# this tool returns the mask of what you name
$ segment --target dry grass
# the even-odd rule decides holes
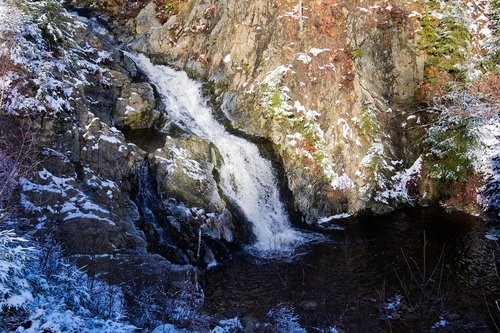
[[[12,208],[16,200],[12,200],[19,178],[24,177],[28,177],[33,174],[41,160],[37,159],[37,139],[38,135],[34,129],[33,121],[28,118],[14,119],[11,117],[2,117],[0,120],[0,208]]]

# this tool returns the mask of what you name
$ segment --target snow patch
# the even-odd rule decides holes
[[[325,49],[315,48],[311,48],[308,53],[312,54],[313,56],[317,56],[322,53],[325,52],[331,51],[331,49],[323,48]]]
[[[340,213],[342,214],[337,214],[332,216],[320,218],[318,221],[319,224],[323,224],[328,223],[333,220],[345,219],[348,218],[352,217],[352,215],[347,213]]]
[[[297,58],[297,60],[303,62],[305,64],[309,64],[312,60],[312,58],[306,54],[300,54]]]

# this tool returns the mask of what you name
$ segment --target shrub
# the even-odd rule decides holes
[[[267,317],[269,318],[269,322],[265,325],[274,333],[306,333],[306,330],[300,326],[299,321],[299,316],[295,315],[292,307],[285,305],[279,304],[268,312]]]
[[[9,310],[16,309],[25,308],[33,298],[28,281],[25,277],[25,271],[27,263],[31,257],[30,253],[35,249],[28,247],[21,246],[28,241],[23,238],[17,237],[13,230],[0,231],[0,314]]]
[[[203,332],[209,330],[209,324],[211,320],[211,317],[201,312],[201,309],[204,303],[205,298],[203,290],[199,284],[196,273],[189,273],[187,278],[183,283],[182,287],[178,292],[173,295],[174,299],[171,306],[169,316],[176,325],[176,326],[189,329],[191,331],[199,331]]]
[[[362,172],[362,178],[365,184],[361,189],[361,194],[366,201],[376,197],[377,193],[383,192],[388,189],[391,183],[389,179],[389,175],[391,171],[391,167],[386,160],[383,143],[375,142],[368,151],[367,154],[362,160],[360,164],[360,169]],[[385,204],[389,203],[384,199],[383,199]]]
[[[450,182],[465,181],[469,175],[473,170],[474,157],[473,153],[479,142],[477,134],[472,130],[472,126],[466,118],[444,111],[439,117],[438,121],[431,126],[427,132],[427,136],[424,142],[429,148],[429,154],[426,161],[426,168],[431,179],[443,182]]]
[[[375,111],[369,104],[365,104],[362,108],[359,116],[356,121],[360,135],[366,139],[372,138],[376,138],[380,131],[380,125],[377,118]]]

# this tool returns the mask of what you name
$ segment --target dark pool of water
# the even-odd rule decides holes
[[[490,228],[498,227],[499,221],[494,219],[487,221],[458,212],[427,208],[403,210],[387,216],[353,219],[344,223],[345,230],[327,234],[328,241],[306,245],[298,251],[304,254],[290,262],[268,260],[264,261],[243,253],[238,254],[219,268],[207,274],[203,283],[206,297],[205,310],[218,317],[250,317],[264,323],[267,319],[265,313],[278,304],[286,304],[295,308],[295,313],[300,316],[302,325],[310,332],[316,332],[315,328],[322,328],[335,325],[349,332],[367,332],[390,331],[394,332],[427,331],[442,317],[447,323],[441,331],[462,332],[497,332],[495,325],[500,326],[500,310],[494,302],[500,303],[500,281],[497,270],[500,266],[500,252],[498,242],[486,239],[485,235]],[[388,305],[396,295],[400,295],[403,302],[392,311]],[[427,245],[423,251],[424,235]]]
[[[153,152],[158,149],[164,147],[167,135],[159,130],[152,128],[147,128],[143,129],[133,129],[135,130],[128,129],[124,129],[123,132],[127,140],[134,143],[142,149],[148,152]]]

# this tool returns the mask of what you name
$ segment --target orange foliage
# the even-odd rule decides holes
[[[492,73],[482,76],[478,79],[473,82],[471,86],[471,93],[476,94],[485,94],[485,100],[493,104],[500,104],[500,76],[496,74]]]
[[[456,184],[453,189],[453,193],[447,203],[454,207],[461,207],[468,211],[474,211],[478,209],[477,198],[478,189],[484,186],[484,182],[478,174],[473,174],[464,182]]]
[[[428,79],[417,88],[416,97],[418,101],[428,105],[432,104],[432,101],[436,98],[442,97],[449,91],[448,84],[452,79],[450,75],[446,73],[443,73],[443,71],[436,67],[429,67],[425,69],[425,74]]]

